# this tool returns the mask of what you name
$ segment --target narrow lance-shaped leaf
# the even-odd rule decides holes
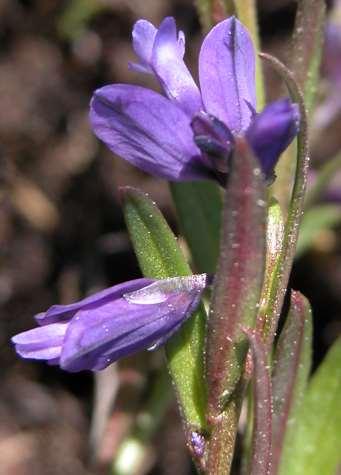
[[[171,184],[172,195],[176,206],[181,227],[192,254],[195,265],[198,272],[215,273],[219,249],[220,227],[221,219],[222,197],[219,186],[212,182],[204,181],[202,182],[178,183]]]
[[[261,57],[269,62],[285,81],[293,101],[298,103],[300,114],[300,128],[297,140],[297,159],[294,183],[290,203],[287,220],[285,224],[283,242],[276,261],[275,268],[276,278],[273,279],[269,292],[268,306],[265,311],[265,318],[270,325],[266,335],[268,339],[269,346],[271,346],[274,337],[282,307],[292,265],[295,254],[300,224],[303,214],[309,158],[308,139],[308,127],[306,110],[302,93],[292,73],[277,59],[267,54],[261,54]]]
[[[247,338],[241,329],[241,325],[248,327],[254,327],[259,303],[264,271],[265,253],[265,224],[266,216],[265,181],[257,162],[243,139],[237,139],[236,144],[236,152],[232,160],[230,174],[226,189],[222,225],[222,235],[218,268],[215,280],[212,304],[208,325],[206,364],[209,393],[208,400],[208,416],[213,425],[209,451],[208,467],[209,473],[222,474],[228,473],[232,458],[235,438],[239,416],[241,396],[238,386],[243,370],[248,344]]]
[[[173,234],[161,213],[151,199],[144,193],[132,188],[124,187],[123,194],[124,214],[131,239],[141,268],[144,275],[153,278],[164,278],[191,274],[191,270],[185,260]],[[182,327],[169,341],[166,346],[166,352],[170,371],[176,390],[182,413],[187,424],[197,430],[201,430],[205,425],[206,388],[203,369],[203,355],[205,316],[204,308],[202,306]]]
[[[312,318],[310,305],[306,298],[298,292],[292,290],[290,307],[287,319],[278,341],[275,353],[272,378],[274,410],[273,419],[273,437],[272,441],[273,453],[272,474],[276,475],[281,455],[286,453],[286,445],[290,446],[293,435],[297,429],[298,417],[307,383],[311,365],[312,337]]]
[[[313,106],[316,93],[319,74],[324,28],[324,24],[326,5],[324,0],[299,0],[298,3],[292,43],[293,50],[291,68],[299,85],[304,92],[305,101],[308,112],[310,112]]]
[[[249,339],[252,353],[254,369],[253,368],[254,392],[254,418],[252,444],[249,472],[250,475],[270,475],[272,462],[272,391],[271,384],[270,369],[266,347],[263,342],[261,334],[249,328],[242,329]]]
[[[335,475],[341,464],[341,409],[340,405],[341,383],[341,339],[339,338],[333,345],[322,363],[313,376],[310,382],[302,403],[301,410],[298,415],[296,429],[290,440],[286,441],[285,451],[282,456],[279,475],[300,475],[304,474],[315,475]]]

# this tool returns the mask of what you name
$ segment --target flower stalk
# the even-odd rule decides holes
[[[212,428],[208,457],[208,473],[218,475],[228,473],[232,459],[241,403],[244,391],[243,371],[248,345],[247,337],[242,331],[241,326],[254,327],[259,305],[265,262],[265,222],[266,216],[265,181],[258,164],[244,140],[240,139],[237,143],[237,151],[231,164],[231,174],[227,184],[222,223],[222,232],[219,262],[215,280],[207,332],[206,366],[208,389],[208,421]]]

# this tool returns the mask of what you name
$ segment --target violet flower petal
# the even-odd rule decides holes
[[[139,168],[155,176],[175,181],[181,181],[210,178],[209,171],[205,169],[200,160],[200,152],[193,140],[193,133],[190,126],[190,118],[175,104],[153,91],[137,86],[115,84],[104,87],[96,91],[91,102],[90,119],[94,132],[112,151]]]
[[[171,17],[167,17],[162,22],[156,34],[155,39],[152,56],[152,67],[169,99],[176,101],[183,110],[191,117],[202,108],[202,104],[200,92],[183,60],[184,50],[184,36],[182,32],[177,38],[177,33],[175,20]]]
[[[134,25],[132,33],[133,43],[133,48],[140,61],[138,64],[132,63],[129,65],[131,69],[141,72],[149,73],[153,72],[150,66],[152,55],[153,48],[155,37],[157,30],[149,21],[143,20],[138,20]]]
[[[134,290],[124,293],[124,298],[130,303],[144,305],[146,305],[166,302],[170,295],[184,294],[189,293],[192,295],[198,294],[199,296],[205,287],[211,284],[212,279],[205,274],[198,274],[189,276],[168,278],[156,281],[144,286],[137,290]]]
[[[201,112],[192,119],[191,125],[194,133],[194,140],[195,142],[202,152],[202,159],[204,164],[208,167],[213,169],[217,173],[226,174],[228,170],[228,157],[233,148],[234,142],[234,137],[226,125],[215,117],[203,112]]]
[[[274,102],[265,107],[261,113],[256,115],[249,128],[246,133],[246,137],[252,148],[255,154],[260,161],[263,172],[268,179],[271,176],[274,168],[281,154],[292,141],[297,134],[299,129],[299,113],[297,104],[293,104],[287,97]]]
[[[152,24],[145,20],[140,20],[135,23],[133,30],[133,47],[135,52],[139,58],[140,62],[130,64],[130,68],[139,72],[150,73],[154,73],[169,99],[174,100],[187,113],[191,116],[198,112],[202,107],[201,96],[199,90],[183,60],[185,49],[185,36],[181,30],[177,36],[176,24],[174,18],[168,16],[162,22],[158,30]]]
[[[16,352],[21,356],[25,358],[49,360],[59,358],[64,338],[68,325],[68,323],[55,323],[42,327],[34,328],[34,329],[20,333],[12,337],[12,341],[15,345]]]
[[[195,310],[199,304],[201,296],[201,291],[197,295],[193,294],[193,300],[189,304],[187,308],[183,312],[183,316],[178,323],[169,327],[168,330],[161,334],[159,338],[153,341],[152,345],[147,348],[150,351],[157,349],[166,343],[168,339],[180,329],[185,319],[189,317]]]
[[[210,136],[220,142],[225,146],[229,146],[234,141],[232,133],[226,125],[214,116],[202,111],[193,118],[191,124],[192,128],[194,132],[194,137],[199,135],[203,135]]]
[[[248,32],[244,27],[234,16],[219,23],[208,33],[203,42],[199,57],[199,75],[202,98],[206,111],[215,116],[227,125],[233,133],[237,134],[246,129],[249,125],[252,115],[252,108],[256,110],[255,71],[255,54],[253,45]]]
[[[48,324],[64,321],[69,321],[75,314],[79,310],[87,308],[91,309],[95,307],[114,300],[123,296],[123,294],[133,292],[154,282],[154,280],[145,278],[140,278],[116,285],[98,292],[75,303],[64,305],[52,305],[46,312],[37,314],[35,318],[39,325],[50,325]]]

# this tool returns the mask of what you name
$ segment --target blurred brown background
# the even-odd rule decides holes
[[[1,375],[0,398],[0,475],[80,475],[106,473],[108,464],[121,439],[128,431],[137,408],[142,404],[150,382],[162,362],[161,355],[143,355],[123,361],[118,372],[112,367],[96,383],[102,394],[101,402],[95,401],[93,379],[91,374],[67,374],[44,364],[24,362],[17,359],[9,342],[10,336],[33,326],[33,315],[55,303],[67,303],[97,289],[139,276],[139,270],[128,239],[120,209],[118,187],[125,184],[133,185],[150,192],[176,230],[176,223],[167,184],[146,175],[113,156],[98,142],[90,131],[87,117],[89,100],[95,88],[111,82],[130,82],[155,87],[151,79],[129,71],[127,65],[134,57],[130,41],[131,27],[141,16],[157,24],[167,15],[173,15],[187,36],[187,59],[194,74],[200,39],[199,23],[191,0],[0,0],[0,306]],[[335,233],[327,248],[318,246],[298,261],[293,278],[294,285],[312,298],[317,324],[316,337],[316,362],[320,359],[337,330],[337,317],[340,311],[341,251],[339,239]],[[139,473],[186,475],[192,471],[185,451],[176,409],[171,406],[148,458]],[[264,48],[285,59],[288,49],[288,36],[293,23],[295,8],[293,1],[259,1]],[[270,96],[275,97],[279,86],[270,74]],[[114,412],[109,410],[115,387],[119,389]],[[94,405],[97,411],[91,422]],[[339,137],[334,148],[340,148]]]

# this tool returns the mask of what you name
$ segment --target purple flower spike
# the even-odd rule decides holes
[[[138,279],[112,287],[74,304],[51,307],[46,313],[38,315],[39,327],[16,335],[12,339],[18,354],[24,358],[45,360],[51,364],[59,364],[61,368],[71,372],[86,370],[101,370],[118,359],[144,349],[154,349],[164,344],[193,312],[199,304],[202,292],[208,284],[206,274],[175,278],[156,281],[149,279]]]
[[[296,106],[285,99],[269,105],[260,114],[256,114],[255,69],[255,52],[249,33],[235,17],[228,18],[215,26],[204,39],[199,56],[199,75],[201,91],[197,87],[183,59],[185,47],[184,33],[177,34],[174,18],[166,17],[158,29],[146,20],[139,20],[133,28],[133,47],[140,61],[130,67],[141,72],[153,74],[159,82],[166,97],[138,86],[126,86],[118,84],[104,87],[96,91],[91,102],[90,119],[94,132],[112,151],[136,166],[153,175],[174,181],[213,179],[224,185],[229,169],[229,158],[234,149],[235,137],[239,135],[245,136],[259,161],[267,181],[273,176],[273,170],[280,155],[298,133],[299,114]]]

